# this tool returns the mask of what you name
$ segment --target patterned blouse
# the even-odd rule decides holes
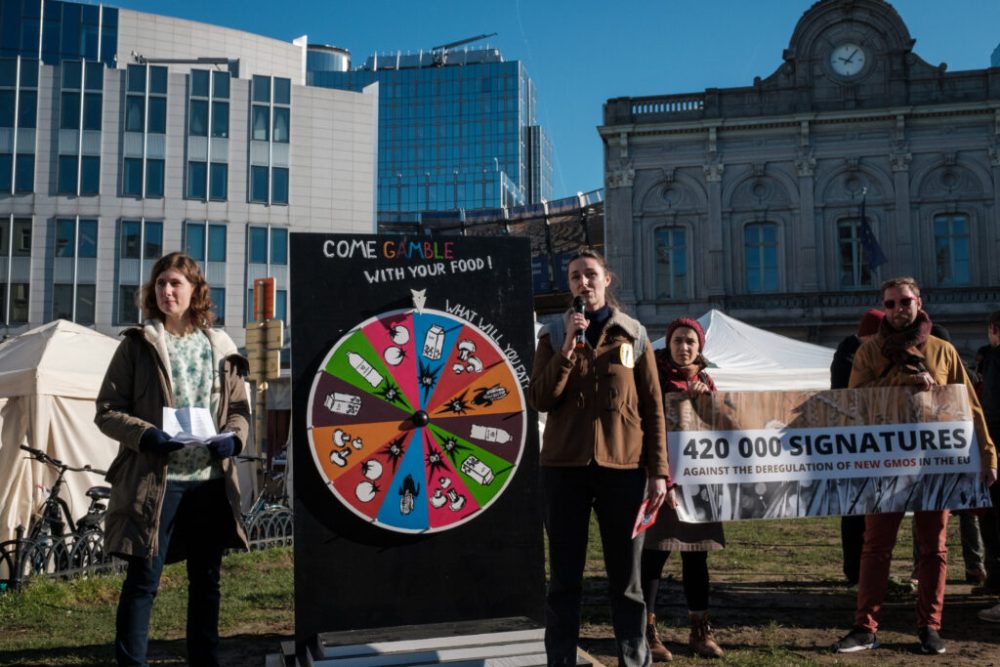
[[[208,337],[199,329],[189,334],[177,336],[166,331],[166,346],[170,363],[174,408],[193,407],[205,407],[215,416],[215,406],[211,404],[214,373],[212,349]],[[221,465],[212,459],[208,450],[202,445],[189,445],[169,454],[167,479],[174,481],[199,481],[222,477]]]

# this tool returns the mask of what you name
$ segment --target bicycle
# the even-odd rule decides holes
[[[70,466],[38,449],[20,445],[28,454],[26,458],[41,462],[56,469],[59,473],[46,498],[30,522],[26,535],[20,526],[17,539],[0,544],[0,563],[7,574],[12,574],[15,585],[18,579],[40,573],[63,573],[72,570],[87,570],[110,562],[110,557],[104,553],[103,523],[111,487],[94,485],[85,494],[91,499],[86,514],[74,521],[68,503],[61,495],[65,483],[64,479],[66,472],[85,472],[103,475],[107,472],[88,465],[81,467]]]
[[[285,491],[284,474],[276,472],[272,466],[265,466],[264,471],[264,482],[249,508],[243,515],[244,528],[252,549],[260,549],[268,546],[287,545],[292,544],[292,513],[288,503],[288,497]],[[236,458],[242,461],[267,462],[265,457],[254,455],[238,455]]]

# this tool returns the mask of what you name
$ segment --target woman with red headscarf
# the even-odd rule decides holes
[[[641,562],[641,581],[648,614],[646,636],[654,661],[669,661],[672,656],[659,637],[656,629],[655,604],[664,565],[672,550],[681,552],[683,587],[689,611],[690,630],[689,645],[694,654],[708,658],[722,657],[723,651],[715,641],[708,617],[709,580],[707,552],[724,548],[724,535],[721,523],[682,523],[677,516],[675,490],[670,488],[668,498],[669,507],[662,507],[655,523],[647,531]],[[666,347],[656,353],[660,382],[666,402],[671,394],[683,393],[692,398],[715,391],[714,382],[705,370],[708,364],[702,353],[705,345],[705,333],[698,321],[689,318],[678,318],[669,325],[666,335]]]

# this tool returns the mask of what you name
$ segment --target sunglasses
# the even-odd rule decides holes
[[[915,298],[909,297],[904,297],[899,299],[898,304],[905,308],[910,306],[915,300]],[[887,310],[894,310],[897,304],[897,300],[889,299],[883,302],[884,306]]]

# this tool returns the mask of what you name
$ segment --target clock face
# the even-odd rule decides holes
[[[861,72],[865,66],[867,57],[863,48],[856,44],[852,43],[845,43],[838,46],[831,52],[830,59],[830,63],[831,67],[836,74],[847,77],[854,76]]]

